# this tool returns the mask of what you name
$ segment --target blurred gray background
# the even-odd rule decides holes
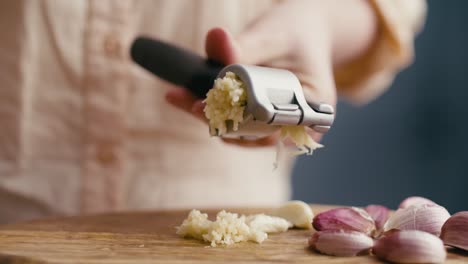
[[[312,157],[302,157],[298,159],[293,178],[293,197],[312,203],[351,205],[381,204],[395,208],[404,197],[415,195],[425,196],[446,207],[452,213],[462,210],[468,210],[468,54],[468,1],[461,0],[441,1],[429,1],[429,11],[425,29],[416,42],[416,61],[410,68],[400,74],[387,93],[364,107],[357,108],[342,102],[337,106],[338,112],[336,122],[323,141],[325,148],[317,151]]]

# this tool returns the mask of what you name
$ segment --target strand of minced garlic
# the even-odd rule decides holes
[[[233,130],[237,132],[239,124],[244,121],[244,112],[247,101],[247,96],[243,82],[232,72],[227,72],[223,78],[216,79],[214,86],[207,94],[205,101],[206,105],[204,109],[205,115],[209,121],[210,134],[214,136],[221,136],[227,132],[226,121],[232,121],[233,125]],[[305,126],[281,126],[281,140],[285,141],[288,137],[298,148],[298,152],[292,152],[293,155],[297,155],[306,154],[311,155],[314,150],[323,146],[313,140],[311,136],[306,132]]]
[[[298,148],[298,151],[291,154],[295,155],[299,155],[304,154],[311,155],[315,149],[324,147],[322,145],[314,141],[310,135],[306,130],[305,126],[282,126],[281,129],[280,137],[283,141],[290,138]]]

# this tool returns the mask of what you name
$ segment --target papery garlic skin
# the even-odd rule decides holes
[[[307,204],[301,201],[290,201],[277,208],[272,211],[271,215],[283,218],[292,223],[294,227],[308,229],[312,229],[312,222],[314,215],[311,207]]]
[[[309,246],[313,249],[324,254],[336,256],[349,256],[364,255],[369,254],[370,249],[373,247],[374,243],[373,239],[366,235],[362,233],[354,231],[336,230],[328,230],[326,231],[319,231],[313,234],[309,241]]]
[[[388,220],[385,224],[383,230],[385,232],[393,229],[404,230],[418,230],[427,232],[432,234],[438,236],[440,235],[442,226],[445,222],[450,216],[449,212],[443,207],[438,205],[423,204],[419,205],[414,205],[407,208],[402,209],[398,209]]]
[[[375,223],[377,230],[381,230],[386,222],[390,216],[390,209],[384,206],[380,205],[369,205],[363,209],[371,216]]]
[[[375,255],[382,259],[396,263],[441,263],[445,261],[447,254],[444,246],[442,240],[435,236],[426,232],[415,230],[404,230],[402,231],[392,232],[376,241],[372,251]]]
[[[414,205],[418,205],[427,204],[432,205],[436,205],[438,204],[433,201],[424,197],[416,196],[412,196],[405,199],[400,203],[399,208],[402,209],[407,208]]]
[[[468,251],[468,211],[462,211],[464,212],[459,212],[451,216],[445,223],[442,228],[441,237],[445,244],[451,246]]]
[[[342,208],[337,208],[326,211],[321,213],[314,217],[313,222],[313,226],[317,231],[332,230],[345,230],[356,231],[361,232],[367,235],[371,235],[375,233],[376,229],[375,223],[371,216],[364,210],[359,208],[353,207],[344,207]]]

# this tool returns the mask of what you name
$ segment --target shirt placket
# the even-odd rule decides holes
[[[129,31],[129,19],[130,1],[100,0],[90,0],[84,41],[84,114],[86,122],[84,129],[83,160],[81,198],[81,212],[95,212],[116,210],[122,207],[122,183],[126,168],[125,159],[126,154],[125,149],[126,128],[125,111],[127,103],[127,94],[130,86],[129,75],[129,63],[124,49]]]

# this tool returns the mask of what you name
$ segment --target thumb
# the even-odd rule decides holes
[[[209,30],[206,36],[205,44],[205,48],[208,58],[212,59],[222,64],[227,65],[239,62],[238,60],[239,54],[239,48],[237,44],[232,36],[226,29],[220,28],[214,28]]]

